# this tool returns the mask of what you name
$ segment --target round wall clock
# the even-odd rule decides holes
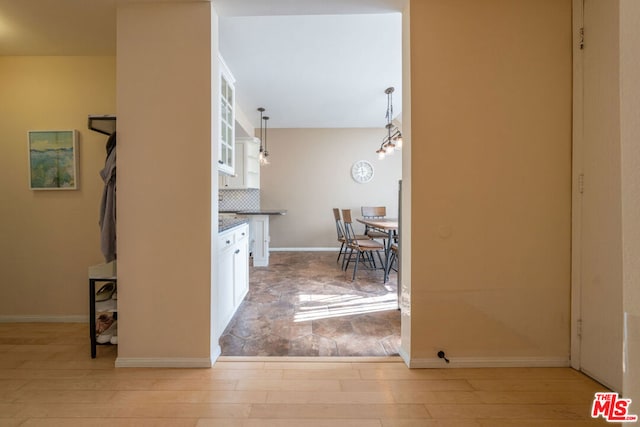
[[[364,160],[361,160],[354,163],[351,169],[351,175],[354,180],[359,183],[366,183],[372,180],[374,175],[374,169],[373,165],[369,162]]]

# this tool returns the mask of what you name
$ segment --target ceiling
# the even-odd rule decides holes
[[[401,13],[405,0],[212,0],[220,18],[220,50],[236,79],[238,103],[255,126],[259,126],[258,107],[266,107],[270,127],[384,127],[386,106],[385,89],[390,86],[396,87],[393,100],[396,116],[401,111]],[[116,6],[131,0],[0,0],[0,55],[114,55],[116,50]]]

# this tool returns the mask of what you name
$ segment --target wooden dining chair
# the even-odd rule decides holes
[[[391,250],[390,256],[389,263],[387,267],[387,275],[389,274],[391,270],[398,272],[398,260],[399,262],[398,254],[399,248],[397,243],[392,243],[390,250]],[[395,268],[394,266],[395,263]]]
[[[369,238],[363,239],[358,239],[354,231],[352,222],[351,209],[342,209],[342,215],[347,247],[350,250],[348,258],[345,254],[343,258],[344,271],[347,270],[352,258],[355,252],[356,257],[352,280],[355,280],[360,258],[369,262],[372,268],[376,268],[374,256],[374,252],[376,252],[381,266],[385,266],[380,254],[380,250],[384,250],[384,247],[381,243]]]
[[[345,236],[345,232],[340,213],[340,209],[336,208],[333,208],[334,219],[336,226],[337,239],[341,244],[338,256],[336,262],[339,262],[341,256],[345,256],[348,248],[347,245],[347,240]],[[369,236],[365,235],[357,235],[356,238],[359,239],[369,239]]]
[[[364,219],[380,219],[386,217],[386,206],[378,206],[374,207],[366,206],[361,206],[361,213]],[[388,233],[376,230],[369,226],[365,226],[365,234],[366,234],[373,239],[388,239]]]
[[[343,226],[341,222],[340,211],[338,208],[333,208],[334,217],[335,221],[337,235],[337,239],[341,244],[338,256],[336,262],[339,262],[341,256],[346,255],[346,239]]]

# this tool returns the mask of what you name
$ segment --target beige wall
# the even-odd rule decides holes
[[[118,9],[117,69],[118,143],[118,263],[120,316],[118,365],[206,366],[210,361],[211,217],[211,110],[212,15],[210,2],[125,5]]]
[[[621,103],[620,114],[621,118],[622,200],[623,267],[623,309],[626,315],[625,370],[623,374],[623,392],[625,397],[633,399],[633,414],[640,414],[640,143],[640,123],[638,119],[640,112],[640,58],[640,2],[633,0],[621,0],[620,5],[620,89]]]
[[[398,195],[398,181],[401,177],[401,154],[397,153],[382,160],[378,160],[375,151],[379,146],[385,131],[383,122],[379,129],[268,129],[268,146],[270,165],[261,167],[261,208],[287,208],[287,215],[270,217],[271,248],[338,248],[332,208],[350,208],[355,216],[360,216],[361,205],[386,206],[388,217],[397,217]],[[351,165],[358,160],[368,160],[375,168],[373,181],[365,184],[356,183],[350,176]],[[356,231],[361,232],[363,228],[356,224]]]
[[[411,40],[412,190],[411,357],[418,364],[431,362],[442,348],[453,360],[493,363],[520,363],[561,364],[569,362],[569,346],[571,130],[571,2],[554,0],[527,1],[425,0],[411,2]]]
[[[104,261],[100,252],[98,223],[100,199],[103,185],[98,173],[104,165],[106,136],[87,129],[87,114],[115,113],[115,57],[0,57],[0,270],[2,274],[0,290],[0,318],[19,320],[86,320],[88,312],[87,266]],[[55,130],[76,128],[79,132],[79,191],[29,191],[28,174],[27,130]]]

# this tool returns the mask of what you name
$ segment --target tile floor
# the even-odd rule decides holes
[[[396,356],[400,343],[400,313],[397,309],[397,274],[392,272],[389,282],[382,284],[382,270],[364,270],[359,267],[356,280],[352,281],[352,265],[346,274],[336,262],[336,252],[272,252],[269,267],[250,267],[250,291],[220,339],[223,356]]]

